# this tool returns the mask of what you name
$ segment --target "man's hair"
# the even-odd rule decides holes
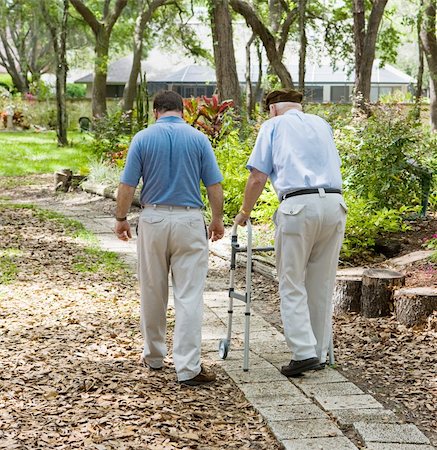
[[[168,111],[183,111],[183,98],[177,93],[173,91],[165,90],[157,93],[154,99],[153,105],[153,109],[160,113],[164,113]]]

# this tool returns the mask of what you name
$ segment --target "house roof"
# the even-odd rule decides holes
[[[107,85],[123,85],[127,83],[130,73],[133,61],[133,55],[128,55],[108,65]],[[153,77],[158,74],[158,70],[159,64],[153,65],[147,61],[142,61],[141,63],[142,71],[146,73],[148,81],[152,81]],[[75,80],[75,83],[92,83],[94,78],[94,74],[90,73]]]
[[[216,83],[216,74],[214,69],[208,66],[203,66],[191,64],[186,66],[179,70],[173,73],[162,75],[159,81],[166,82],[198,83]]]
[[[216,83],[216,79],[215,70],[209,66],[193,64],[189,64],[173,70],[162,70],[159,61],[152,60],[142,61],[142,69],[147,75],[147,80],[151,82],[174,83]],[[349,72],[345,66],[334,69],[329,64],[320,64],[308,63],[306,67],[306,73],[305,82],[312,85],[329,84],[353,84],[354,80],[354,72]],[[394,84],[394,85],[415,83],[413,78],[392,66],[387,64],[383,67],[379,66],[379,60],[375,60],[373,65],[371,82],[374,84]],[[132,64],[132,56],[128,56],[109,65],[108,70],[107,85],[123,85],[127,82]],[[93,79],[93,74],[91,73],[76,80],[75,83],[92,83]],[[298,65],[292,65],[288,67],[291,75],[294,80],[298,79]],[[239,73],[240,83],[245,81],[244,70],[240,68]],[[253,80],[257,79],[257,68],[254,69],[251,75]]]

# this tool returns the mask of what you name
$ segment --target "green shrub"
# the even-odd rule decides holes
[[[118,110],[113,113],[110,113],[106,116],[94,121],[93,126],[93,140],[92,149],[98,159],[102,159],[108,161],[115,161],[119,159],[123,160],[126,155],[128,146],[134,133],[131,123],[131,118],[129,114],[120,110]]]
[[[66,89],[66,96],[71,99],[84,98],[86,94],[86,84],[80,84],[68,83]]]
[[[368,199],[360,198],[353,194],[349,193],[345,193],[345,199],[348,209],[345,236],[342,249],[342,257],[347,259],[360,253],[365,250],[373,247],[378,236],[389,233],[408,230],[409,226],[405,219],[410,215],[418,212],[418,208],[402,206],[398,209],[389,209],[385,207],[381,208],[376,201],[369,201]]]
[[[336,141],[342,160],[342,169],[344,186],[347,191],[354,192],[358,197],[369,200],[380,208],[398,209],[404,205],[414,206],[420,204],[421,196],[421,180],[417,170],[411,163],[421,166],[426,166],[430,163],[427,154],[431,145],[431,134],[417,122],[403,115],[399,109],[379,107],[371,118],[352,121],[349,125],[335,130]]]

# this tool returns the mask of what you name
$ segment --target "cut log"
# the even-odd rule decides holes
[[[60,190],[67,193],[71,185],[72,175],[72,171],[68,169],[64,169],[58,172],[55,172],[54,177],[54,185],[55,191],[59,191]]]
[[[365,317],[381,317],[390,315],[394,311],[393,298],[393,291],[405,285],[405,276],[398,272],[386,269],[366,269],[363,273],[362,283],[361,306],[361,314]]]
[[[78,188],[81,182],[82,183],[86,178],[87,177],[80,175],[72,175],[71,180],[71,187],[73,190]]]
[[[422,325],[426,323],[427,319],[437,308],[437,288],[429,287],[417,287],[415,288],[408,288],[400,289],[394,292],[394,298],[395,312],[397,320],[408,327],[415,325]]]
[[[355,312],[360,312],[361,306],[362,277],[354,276],[337,276],[335,288],[332,301],[333,307],[333,314],[336,316],[346,313]]]

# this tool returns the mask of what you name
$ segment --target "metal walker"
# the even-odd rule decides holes
[[[252,290],[252,275],[253,267],[252,256],[254,252],[263,252],[274,251],[274,247],[252,247],[252,226],[249,218],[246,223],[247,235],[247,246],[241,246],[238,242],[237,224],[233,225],[231,237],[231,260],[229,290],[228,322],[227,337],[220,340],[219,345],[219,358],[226,359],[230,349],[231,344],[233,309],[233,300],[236,299],[246,303],[245,312],[244,351],[243,371],[249,371],[249,347],[251,294]],[[235,291],[235,274],[237,255],[239,253],[246,253],[247,257],[246,268],[246,289],[244,293]],[[333,341],[331,336],[329,347],[329,363],[332,367],[335,363],[333,348]]]
[[[233,309],[233,299],[241,300],[246,304],[245,313],[244,353],[243,370],[248,372],[249,368],[249,351],[250,313],[252,282],[252,272],[253,268],[252,257],[253,252],[273,251],[275,247],[262,247],[252,248],[252,227],[249,219],[246,223],[247,233],[247,246],[242,246],[238,243],[237,224],[233,224],[231,239],[231,262],[230,273],[229,296],[228,319],[228,324],[227,337],[221,340],[219,344],[219,357],[226,360],[231,344],[232,325]],[[246,272],[246,289],[244,293],[236,292],[234,286],[235,281],[236,257],[238,253],[247,253]]]

